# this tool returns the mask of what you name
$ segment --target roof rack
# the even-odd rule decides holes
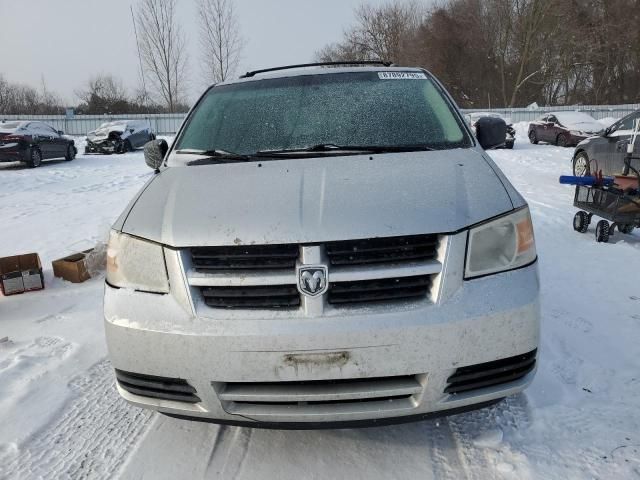
[[[328,66],[353,65],[365,66],[368,65],[380,65],[388,67],[393,65],[394,63],[380,60],[378,61],[345,61],[323,62],[300,64],[290,65],[265,69],[250,71],[239,77],[242,78],[249,78],[258,74],[282,70],[301,68],[309,67]]]

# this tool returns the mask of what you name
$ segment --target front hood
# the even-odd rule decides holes
[[[168,168],[151,181],[129,212],[122,228],[123,232],[175,247],[214,245],[305,243],[347,239],[452,232],[511,210],[513,205],[501,181],[478,149],[359,156],[329,157]]]
[[[603,129],[602,125],[598,123],[577,123],[573,124],[568,124],[567,127],[570,130],[575,131],[592,134],[597,132]]]

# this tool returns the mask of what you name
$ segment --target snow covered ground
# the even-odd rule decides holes
[[[639,478],[640,470],[640,234],[616,235],[609,244],[596,244],[592,229],[585,236],[572,231],[572,188],[557,184],[558,175],[569,172],[572,150],[526,143],[526,124],[519,124],[515,150],[492,151],[491,155],[530,203],[536,230],[541,272],[543,329],[538,375],[527,392],[486,410],[420,423],[372,429],[320,431],[270,431],[183,422],[129,407],[117,397],[104,343],[101,315],[102,278],[76,285],[52,278],[51,260],[105,241],[110,224],[151,174],[139,151],[121,156],[80,156],[72,162],[54,161],[34,170],[0,163],[0,256],[35,251],[39,252],[45,268],[45,291],[0,298],[0,339],[8,335],[9,341],[0,344],[0,478],[104,479],[109,478],[315,478],[528,479]]]

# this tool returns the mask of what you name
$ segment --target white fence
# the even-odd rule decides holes
[[[163,135],[176,133],[185,118],[186,114],[145,114],[123,115],[77,115],[71,118],[61,115],[2,115],[0,112],[0,120],[35,120],[42,121],[52,126],[57,130],[61,130],[70,135],[85,135],[89,132],[96,129],[103,123],[117,120],[132,119],[146,119],[150,121],[154,132]]]
[[[561,111],[578,111],[587,113],[597,119],[610,118],[608,117],[620,118],[640,109],[640,104],[626,104],[628,105],[606,106],[589,106],[585,105],[569,106],[558,106],[540,107],[535,109],[523,108],[482,109],[462,109],[463,113],[482,112],[496,112],[510,118],[514,122],[532,121],[537,119],[546,113]]]
[[[77,115],[72,118],[68,118],[63,115],[4,115],[0,114],[0,120],[38,120],[48,123],[57,130],[61,130],[70,135],[84,135],[93,130],[103,123],[116,120],[129,119],[148,119],[156,133],[163,135],[176,133],[184,120],[186,114],[97,115]],[[490,111],[499,113],[510,118],[513,122],[532,121],[540,117],[545,113],[555,111],[581,111],[589,114],[598,119],[610,117],[620,118],[640,108],[640,104],[630,104],[628,105],[606,106],[566,106],[542,107],[534,109],[524,108],[489,109],[462,109],[463,113],[480,112]]]

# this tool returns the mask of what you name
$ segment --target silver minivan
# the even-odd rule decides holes
[[[527,204],[475,139],[451,97],[430,73],[422,69],[353,64],[343,67],[283,68],[256,72],[210,87],[193,107],[171,146],[158,139],[145,146],[146,161],[156,172],[113,225],[109,241],[104,306],[106,337],[120,395],[132,404],[180,418],[254,427],[289,428],[334,428],[404,422],[480,408],[522,391],[534,378],[539,337],[539,282],[533,229]]]

